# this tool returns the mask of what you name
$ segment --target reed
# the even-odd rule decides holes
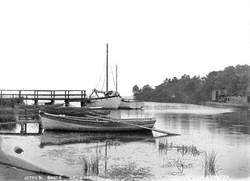
[[[177,152],[181,153],[182,155],[183,156],[187,154],[189,154],[195,157],[195,156],[199,156],[201,152],[193,145],[189,146],[184,145],[180,146],[176,146]]]
[[[117,180],[143,180],[151,177],[152,175],[152,174],[149,168],[139,167],[133,162],[129,162],[127,165],[122,165],[124,166],[118,165],[112,165],[110,169],[108,169],[108,178],[114,179]]]
[[[210,176],[216,175],[216,160],[217,156],[215,152],[213,151],[210,153],[205,152],[204,165],[204,175],[205,177]]]
[[[99,176],[99,157],[96,156],[95,158],[91,158],[88,165],[88,169],[90,173],[97,176],[98,174]]]
[[[175,145],[171,142],[172,143],[168,143],[167,139],[165,140],[163,140],[159,141],[158,149],[160,153],[166,153],[166,155],[168,151],[174,149],[178,152],[183,156],[187,154],[194,156],[192,157],[199,156],[201,152],[193,145]]]

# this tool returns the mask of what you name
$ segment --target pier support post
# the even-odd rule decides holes
[[[81,101],[81,107],[85,107],[85,101]]]
[[[41,134],[43,129],[42,126],[41,122],[40,124],[39,122],[39,134]]]
[[[34,99],[34,105],[37,106],[38,104],[38,99]]]
[[[14,94],[12,94],[12,98],[11,105],[13,109],[15,106],[15,101]]]
[[[67,98],[65,101],[65,106],[68,107],[69,105],[69,100]]]
[[[18,99],[17,103],[20,104],[21,104],[22,100],[21,102],[21,91],[20,89]]]
[[[27,124],[23,123],[19,124],[21,125],[21,131],[19,132],[23,135],[26,134],[27,130]]]
[[[54,98],[53,100],[52,98],[50,103],[52,106],[55,102]]]
[[[21,125],[20,134],[23,134],[23,129],[24,131],[23,124],[21,122],[20,127]]]
[[[27,124],[25,122],[24,127],[24,134],[28,133],[27,132]]]

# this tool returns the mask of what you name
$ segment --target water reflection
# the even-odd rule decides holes
[[[216,120],[217,125],[214,125],[212,129],[219,129],[217,130],[223,129],[223,130],[233,134],[250,134],[250,113],[248,110],[242,109],[244,110],[238,110],[235,112],[230,113],[226,113],[218,115],[213,116],[213,119]]]
[[[66,144],[85,143],[95,143],[108,142],[110,146],[111,145],[119,145],[119,142],[124,143],[139,141],[142,142],[154,142],[153,135],[151,131],[131,132],[101,132],[97,133],[85,132],[66,132],[49,131],[45,131],[41,136],[41,141],[40,146],[42,147],[50,145],[62,145]]]

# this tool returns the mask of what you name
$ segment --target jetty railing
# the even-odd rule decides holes
[[[85,105],[87,99],[86,92],[85,90],[11,90],[6,89],[4,90],[0,90],[0,105],[2,104],[4,100],[10,100],[13,102],[20,103],[24,101],[25,100],[30,100],[34,101],[34,104],[37,105],[39,100],[40,101],[50,101],[49,104],[54,104],[56,100],[57,101],[64,101],[66,106],[71,102],[80,102],[82,107],[83,106]]]

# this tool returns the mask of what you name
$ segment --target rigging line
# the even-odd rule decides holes
[[[100,73],[99,78],[99,80],[95,87],[97,90],[102,80],[102,75],[103,74],[104,74],[104,70],[103,68],[102,73],[101,75]],[[103,82],[104,82],[104,81],[103,80]]]
[[[102,86],[101,90],[103,91],[104,90],[105,82],[104,80]]]
[[[102,71],[100,75],[99,73],[99,80],[95,87],[97,90],[102,80],[104,73],[105,69],[104,68],[105,63],[103,63],[101,67],[102,67]],[[106,80],[102,81],[105,82],[105,81]],[[102,88],[103,90],[103,87]]]
[[[116,85],[115,80],[113,73],[113,70],[111,69],[112,76],[113,80],[114,87],[116,87],[115,83]]]

